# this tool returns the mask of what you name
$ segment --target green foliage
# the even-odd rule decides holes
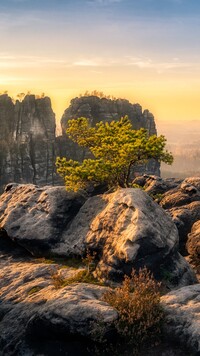
[[[130,185],[132,186],[130,187],[134,188],[138,188],[142,190],[145,190],[143,189],[145,188],[140,185],[135,183]]]
[[[64,279],[59,273],[60,272],[53,273],[51,277],[52,278],[52,282],[55,288],[58,289],[62,288],[74,283],[87,283],[101,285],[103,284],[97,280],[93,275],[92,273],[87,270],[83,269],[85,270],[80,270],[75,271],[74,275],[68,278]]]
[[[42,289],[44,288],[41,286],[34,286],[36,287],[32,287],[28,292],[28,295],[30,295],[34,294],[38,292]]]
[[[172,273],[169,273],[171,272],[165,269],[166,268],[161,267],[160,269],[162,280],[163,278],[164,282],[171,282],[173,281],[173,277]]]
[[[66,262],[68,266],[63,266],[68,268],[70,263],[72,268],[73,267],[82,267],[81,271],[77,269],[73,272],[75,272],[73,276],[66,279],[63,278],[59,272],[59,271],[56,272],[51,275],[54,286],[57,289],[64,287],[73,283],[88,283],[102,285],[93,275],[93,271],[94,271],[96,266],[95,261],[95,259],[96,253],[94,252],[91,254],[88,249],[84,258],[75,260],[73,263],[73,259],[66,260]],[[77,262],[79,262],[79,265],[77,265]],[[80,265],[80,261],[82,262]]]
[[[91,96],[96,96],[100,98],[101,99],[103,98],[109,100],[116,100],[116,97],[115,97],[111,95],[107,95],[102,92],[103,91],[94,90],[90,92],[87,90],[83,95],[81,94],[80,93],[79,97],[88,96],[86,97]]]
[[[102,283],[97,280],[93,275],[92,273],[87,271],[88,270],[81,270],[72,277],[69,278],[64,281],[63,286],[65,286],[69,285],[73,283],[87,283],[91,284],[102,285]]]
[[[163,312],[160,305],[160,295],[158,290],[160,286],[154,279],[148,270],[145,268],[140,270],[138,274],[133,270],[131,277],[126,276],[121,287],[109,291],[104,294],[103,299],[105,301],[117,310],[118,314],[118,318],[115,322],[115,326],[120,336],[126,339],[127,343],[131,343],[133,346],[137,347],[147,340],[153,338],[160,333],[160,324],[163,317]]]
[[[91,127],[88,119],[82,117],[76,120],[69,120],[67,133],[70,138],[81,146],[89,149],[93,157],[80,162],[58,157],[56,163],[58,173],[64,178],[67,190],[71,190],[75,191],[86,188],[91,184],[95,186],[102,184],[106,184],[110,187],[125,187],[129,186],[131,171],[138,164],[142,164],[146,163],[148,159],[154,158],[161,162],[162,161],[168,164],[173,162],[172,154],[165,150],[166,139],[162,135],[158,137],[156,135],[150,136],[146,129],[134,130],[127,116],[118,121],[106,122],[107,123],[100,122],[95,125],[95,127]]]
[[[151,198],[155,201],[159,203],[162,199],[164,194],[162,193],[158,193],[154,194],[149,194]]]
[[[53,264],[57,264],[61,266],[63,268],[71,268],[69,267],[76,268],[83,267],[83,263],[82,259],[74,256],[75,257],[56,257],[52,256],[51,258],[43,258],[45,257],[39,258],[35,258],[34,262],[37,263]]]

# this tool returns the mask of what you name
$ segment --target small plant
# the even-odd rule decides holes
[[[119,335],[134,347],[137,348],[145,341],[152,339],[160,333],[160,324],[163,317],[163,312],[160,305],[160,296],[159,291],[160,284],[155,281],[151,273],[146,268],[140,269],[138,274],[133,269],[131,277],[126,276],[121,287],[109,291],[104,294],[103,299],[105,301],[118,311],[118,318],[115,322],[115,327]]]
[[[173,278],[173,277],[172,273],[171,273],[163,267],[160,268],[162,279],[166,282],[172,282]]]
[[[55,261],[51,259],[47,259],[47,258],[42,257],[40,258],[35,258],[34,261],[36,263],[53,264],[55,264]]]
[[[58,289],[64,286],[64,283],[65,281],[61,275],[57,272],[56,272],[51,275],[54,287],[57,289]]]
[[[44,288],[41,286],[34,286],[36,287],[32,287],[28,292],[28,295],[30,295],[34,294],[38,292],[42,289]]]
[[[130,186],[133,188],[138,188],[142,190],[144,190],[144,189],[141,185],[134,183]]]
[[[66,286],[71,284],[74,283],[88,283],[93,284],[102,285],[93,275],[92,273],[88,273],[88,271],[86,270],[81,270],[73,276],[64,280],[63,285],[61,286]]]
[[[95,262],[96,252],[93,252],[92,255],[88,249],[87,249],[85,258],[82,258],[82,262],[86,265],[88,274],[92,272],[93,270],[94,272],[95,266]]]
[[[152,199],[158,203],[162,200],[164,194],[160,193],[156,193],[158,194],[149,194]]]

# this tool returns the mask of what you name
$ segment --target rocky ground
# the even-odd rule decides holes
[[[103,336],[116,339],[115,331],[110,327],[112,321],[118,317],[117,311],[101,299],[109,285],[115,285],[123,279],[124,274],[129,274],[133,267],[137,269],[146,265],[153,273],[156,279],[162,282],[164,292],[170,292],[162,296],[161,301],[166,315],[163,327],[163,340],[161,344],[151,347],[144,346],[139,355],[198,355],[200,351],[199,336],[200,288],[191,264],[198,270],[199,266],[199,227],[200,179],[189,179],[183,182],[161,180],[157,177],[141,177],[140,184],[144,189],[127,189],[87,199],[85,195],[67,193],[63,187],[40,188],[33,185],[9,185],[1,197],[0,204],[0,219],[2,228],[0,235],[0,294],[0,355],[83,355],[106,354],[105,350],[96,348],[99,320],[104,323]],[[91,266],[94,273],[90,279],[84,277]],[[91,258],[82,260],[89,249]],[[180,253],[187,255],[188,263]],[[132,350],[128,350],[128,355],[132,355]]]

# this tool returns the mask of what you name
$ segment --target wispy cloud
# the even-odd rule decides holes
[[[49,66],[47,67],[56,66],[64,66],[66,65],[66,61],[62,59],[57,58],[53,58],[34,56],[16,56],[3,53],[0,53],[0,69],[19,68],[33,68],[44,67]]]
[[[134,67],[140,70],[154,70],[159,74],[170,71],[176,70],[187,69],[192,68],[190,69],[196,70],[200,69],[200,65],[195,62],[190,62],[182,61],[178,58],[173,58],[167,61],[157,61],[150,58],[142,57],[126,56],[117,59],[115,58],[105,58],[101,57],[97,58],[83,58],[68,64],[69,66],[86,67],[116,67],[116,66],[123,67]]]
[[[101,65],[100,61],[96,60],[84,59],[80,60],[79,60],[72,63],[73,66],[78,66],[89,67],[93,67],[100,66]]]
[[[154,59],[146,57],[134,56],[108,57],[104,56],[100,57],[85,57],[73,59],[65,58],[64,57],[56,58],[57,57],[52,58],[40,56],[32,56],[14,55],[3,51],[0,55],[0,69],[29,68],[62,68],[60,69],[69,68],[86,68],[100,72],[105,67],[114,68],[118,67],[122,68],[129,67],[135,68],[139,70],[149,70],[154,71],[159,74],[166,72],[184,70],[189,70],[196,71],[200,70],[200,64],[196,61],[184,61],[179,58],[175,57],[168,60],[161,61]]]

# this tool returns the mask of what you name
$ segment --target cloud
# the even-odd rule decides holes
[[[103,57],[95,58],[83,58],[79,59],[67,64],[67,66],[72,67],[86,67],[91,68],[95,67],[99,68],[108,67],[134,67],[140,70],[154,70],[156,73],[160,74],[171,71],[184,69],[184,71],[189,69],[196,70],[200,70],[200,65],[196,62],[192,62],[181,61],[179,58],[175,57],[170,60],[166,61],[160,61],[149,58],[143,57],[125,56],[117,59],[112,57],[108,58]]]
[[[0,70],[27,68],[52,68],[50,69],[57,68],[61,69],[68,68],[87,68],[99,73],[105,68],[117,68],[115,67],[124,68],[134,68],[138,70],[148,71],[147,70],[155,71],[155,73],[160,74],[167,72],[171,72],[183,70],[186,71],[192,70],[194,72],[200,71],[200,64],[196,61],[181,61],[181,59],[177,57],[167,60],[161,61],[146,57],[134,56],[108,57],[104,56],[100,57],[86,57],[71,59],[67,58],[50,58],[41,56],[37,56],[15,55],[9,53],[3,52],[0,55]]]
[[[0,69],[19,68],[35,68],[44,67],[49,66],[47,67],[56,66],[60,66],[64,67],[66,63],[66,61],[62,59],[42,57],[36,56],[16,56],[3,53],[0,53]]]
[[[100,66],[100,65],[99,61],[87,59],[81,59],[83,60],[79,60],[72,63],[73,66],[78,66],[93,67]]]
[[[190,62],[181,62],[181,60],[180,59],[176,57],[171,60],[167,61],[159,61],[153,60],[149,58],[128,57],[127,57],[127,65],[132,66],[134,66],[140,69],[150,69],[154,70],[159,74],[169,71],[183,69],[187,69],[192,68],[193,70],[196,69],[200,69],[200,65],[198,63]]]

